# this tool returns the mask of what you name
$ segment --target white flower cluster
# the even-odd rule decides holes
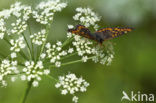
[[[10,49],[10,50],[14,52],[18,52],[22,49],[25,48],[26,45],[25,44],[23,41],[24,41],[24,38],[23,37],[19,37],[17,40],[11,39],[10,42],[12,46]]]
[[[94,43],[84,38],[83,40],[80,36],[76,35],[75,36],[75,41],[73,41],[73,46],[75,46],[78,53],[78,55],[82,57],[83,62],[87,62],[88,58],[92,56],[93,57],[92,59],[95,63],[99,63],[98,62],[102,64],[107,64],[107,65],[111,64],[112,60],[114,56],[113,57],[114,53],[113,50],[106,50],[105,47],[98,46],[94,46],[94,45],[98,45],[99,44],[94,44]],[[111,46],[107,48],[109,48],[112,46],[108,45]]]
[[[74,39],[76,40],[71,43],[75,46],[79,56],[83,56],[85,54],[91,54],[92,53],[91,50],[92,52],[92,47],[91,47],[93,44],[93,42],[87,40],[87,39],[79,37],[81,36],[76,35],[75,34]]]
[[[77,47],[76,48],[77,53],[78,51],[78,55],[82,57],[83,62],[86,62],[88,58],[88,55],[92,54],[92,50],[93,46],[92,48],[93,42],[90,41],[84,38],[79,37],[81,36],[75,35],[74,38],[75,40],[72,42],[73,46]]]
[[[36,33],[35,33],[32,35],[30,37],[32,41],[32,43],[36,44],[37,45],[42,45],[43,43],[46,39],[46,35],[44,34],[46,34],[46,30],[44,29],[43,28],[40,32]]]
[[[11,11],[10,9],[5,9],[1,11],[0,12],[0,18],[7,19],[10,17]]]
[[[17,17],[25,16],[22,18],[28,18],[30,17],[26,17],[31,13],[31,7],[30,6],[22,5],[21,2],[16,2],[15,4],[11,5],[10,11],[12,11],[10,13]]]
[[[4,37],[5,32],[7,35],[16,34],[20,34],[24,31],[25,31],[27,27],[27,23],[26,22],[29,18],[30,15],[32,11],[30,6],[21,5],[21,3],[19,2],[14,3],[16,4],[11,5],[11,8],[9,9],[5,9],[1,11],[0,12],[0,39],[3,39]],[[5,25],[7,20],[12,15],[16,17],[14,18],[18,18],[14,21],[16,21],[15,23],[11,23],[12,28],[11,29],[7,29]]]
[[[92,60],[96,63],[98,63],[98,62],[102,64],[110,65],[112,61],[113,57],[114,58],[113,54],[115,54],[113,52],[108,50],[106,51],[104,51],[104,48],[98,46],[98,47],[93,48],[93,54],[95,55]]]
[[[114,56],[112,55],[114,54],[113,51],[108,49],[107,51],[104,47],[98,46],[93,47],[95,46],[93,45],[97,45],[85,38],[83,38],[77,35],[74,36],[73,46],[77,47],[76,48],[77,53],[78,51],[78,55],[82,57],[82,61],[84,62],[88,62],[87,61],[91,55],[93,57],[92,59],[95,63],[99,63],[98,62],[102,64],[107,64],[107,65],[111,64],[112,60]],[[111,48],[111,46],[112,45],[109,45],[110,47],[107,48]]]
[[[10,36],[5,41],[11,45],[10,50],[11,51],[10,55],[9,55],[6,57],[12,60],[8,61],[10,60],[5,60],[0,63],[1,67],[0,76],[0,82],[1,80],[2,84],[5,84],[5,81],[3,80],[5,75],[7,75],[13,72],[8,71],[13,69],[12,63],[15,63],[16,59],[18,60],[17,53],[21,51],[20,50],[25,48],[26,47],[32,54],[34,49],[31,45],[32,48],[29,48],[29,41],[27,37],[24,37],[26,36],[22,34],[27,28],[28,24],[28,20],[32,15],[35,19],[36,17],[36,21],[41,23],[42,24],[50,24],[53,19],[53,17],[54,13],[60,11],[68,5],[66,3],[62,3],[58,0],[48,0],[50,1],[42,2],[37,6],[35,10],[31,10],[33,9],[29,6],[23,5],[19,2],[17,2],[14,4],[8,9],[7,9],[0,11],[0,39],[3,39],[5,35],[6,34]],[[23,68],[23,70],[21,78],[23,80],[27,80],[29,81],[33,79],[33,86],[38,86],[38,81],[41,80],[41,75],[46,74],[44,75],[48,75],[50,72],[49,68],[47,69],[44,68],[43,63],[42,61],[34,62],[34,60],[28,60],[25,64],[25,68]],[[45,35],[48,32],[44,29],[41,30],[41,31],[30,36],[30,38],[34,44],[38,45],[42,45],[46,40],[47,39]],[[59,57],[67,55],[67,53],[72,53],[74,49],[70,48],[70,49],[65,51],[60,49],[62,44],[63,43],[59,42],[55,45],[59,47],[57,47],[58,57],[57,54],[56,54],[54,58],[52,55],[50,62],[51,61],[52,64],[52,59],[54,60],[55,57],[57,58],[55,64],[57,67],[61,66],[61,62],[59,60],[58,61]],[[11,17],[16,20],[13,21],[15,22],[6,22],[10,20],[9,17]],[[44,54],[44,53],[39,56],[42,58],[46,58],[44,57],[48,54]],[[10,23],[11,26],[7,26],[6,27],[7,23]],[[14,79],[16,78],[12,78],[12,81],[16,80]],[[21,62],[19,65],[23,65]]]
[[[6,31],[5,23],[4,19],[0,17],[0,39],[3,39],[4,37],[4,35]]]
[[[15,4],[11,6],[10,10],[12,15],[13,15],[17,18],[18,18],[15,23],[10,24],[12,25],[11,33],[9,34],[20,34],[24,32],[26,30],[27,26],[27,20],[31,17],[29,17],[32,12],[31,7],[29,6],[22,5],[20,4],[22,3],[19,2],[15,3]]]
[[[76,9],[77,13],[74,17],[73,15],[73,19],[80,22],[82,24],[86,26],[87,27],[94,26],[94,28],[97,28],[97,26],[96,22],[100,21],[100,17],[98,16],[96,16],[98,15],[89,8],[80,8],[82,7]]]
[[[61,3],[60,0],[48,0],[50,1],[42,2],[36,7],[37,11],[33,11],[33,16],[36,20],[38,22],[42,24],[47,24],[51,23],[51,22],[53,19],[54,13],[58,11],[60,11],[68,5],[65,3]],[[38,12],[39,10],[40,12],[41,13]]]
[[[18,34],[18,35],[22,33],[22,32],[26,30],[27,25],[26,22],[19,18],[20,19],[16,20],[16,23],[13,23],[11,24],[13,28],[11,29],[11,33],[9,34]]]
[[[81,76],[81,78],[77,78],[75,74],[69,73],[71,74],[69,74],[65,76],[61,76],[59,77],[59,81],[60,82],[56,83],[55,87],[58,88],[60,88],[61,92],[62,95],[71,94],[73,95],[78,92],[85,92],[86,91],[88,86],[89,86],[89,83],[85,81]],[[78,97],[76,96],[73,97],[73,102],[77,103],[78,101]]]
[[[37,87],[38,85],[38,81],[42,80],[41,79],[42,74],[43,75],[47,75],[51,72],[50,71],[49,69],[45,69],[43,65],[43,62],[42,61],[38,61],[36,64],[34,61],[26,61],[25,64],[25,68],[23,68],[23,72],[26,73],[21,76],[21,80],[26,80],[31,81],[33,79],[34,80],[32,84],[33,84],[34,87]]]
[[[66,56],[68,54],[74,53],[72,52],[74,51],[73,48],[69,48],[68,50],[62,50],[62,44],[59,40],[56,44],[57,45],[53,44],[55,45],[52,45],[49,43],[46,44],[46,50],[47,48],[46,52],[45,56],[46,54],[48,59],[49,58],[51,63],[54,63],[56,67],[60,67],[61,65],[61,57]]]
[[[3,86],[7,86],[7,83],[4,79],[4,77],[10,74],[14,74],[13,73],[17,74],[19,72],[17,68],[17,61],[12,61],[5,59],[1,62],[0,67],[0,81],[2,85]]]

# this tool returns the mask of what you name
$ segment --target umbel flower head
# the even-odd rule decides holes
[[[89,8],[84,8],[78,7],[80,8],[76,8],[76,12],[78,13],[74,16],[73,15],[73,19],[80,22],[87,27],[94,26],[94,28],[97,28],[98,26],[96,23],[100,21],[100,17],[94,12]]]
[[[51,22],[49,21],[53,21],[53,16],[56,12],[60,11],[68,5],[57,0],[50,0],[47,2],[42,2],[37,5],[35,9],[34,8],[33,10],[31,6],[24,5],[20,3],[22,2],[16,2],[15,4],[11,5],[10,9],[6,9],[2,11],[0,11],[0,40],[3,39],[10,47],[9,52],[10,50],[10,54],[7,56],[3,56],[0,54],[2,57],[0,62],[1,66],[0,81],[4,87],[8,84],[5,80],[5,77],[20,74],[21,80],[25,80],[29,81],[33,80],[33,86],[38,86],[38,81],[40,81],[43,74],[44,75],[48,75],[50,72],[50,67],[44,67],[45,63],[43,59],[44,55],[44,51],[48,33],[49,30],[46,28],[49,28]],[[28,20],[32,17],[35,18],[38,23],[43,24],[47,24],[45,28],[42,29],[36,33],[32,34],[31,31]],[[16,19],[10,23],[8,19],[13,19],[12,18]],[[35,51],[36,46],[38,47],[36,48],[42,48],[38,51]],[[21,57],[25,60],[24,61],[20,61]],[[36,52],[40,55],[36,56],[35,57]],[[64,55],[64,52],[62,52],[62,55]],[[26,37],[26,33],[28,32],[27,36]],[[59,65],[59,62],[56,64]],[[43,61],[39,60],[42,59]],[[34,14],[37,13],[37,15]]]
[[[105,42],[103,46],[98,46],[95,42],[90,40],[71,33],[67,32],[67,38],[64,42],[60,41],[53,43],[47,40],[50,33],[51,25],[53,21],[55,12],[60,12],[68,5],[59,1],[61,0],[51,0],[39,3],[34,10],[31,6],[24,5],[19,2],[14,3],[16,4],[11,5],[10,9],[7,9],[0,11],[0,40],[1,40],[9,45],[8,52],[10,53],[3,53],[7,55],[0,54],[0,81],[1,85],[6,87],[8,83],[5,79],[10,78],[13,83],[18,77],[23,81],[27,81],[30,85],[28,86],[39,87],[39,81],[41,81],[43,76],[50,78],[57,81],[55,87],[60,89],[62,95],[70,94],[74,95],[72,101],[76,103],[78,102],[78,97],[75,95],[79,92],[85,92],[90,84],[81,77],[79,79],[74,73],[70,73],[65,76],[59,76],[59,79],[55,79],[51,74],[55,69],[59,69],[63,66],[81,62],[88,62],[86,61],[91,60],[97,63],[105,64],[109,65],[112,61],[114,54],[112,44],[109,42]],[[76,13],[73,17],[74,20],[80,24],[84,25],[89,28],[97,29],[100,18],[92,9],[88,8],[82,8],[80,7],[76,9]],[[34,32],[34,26],[31,27],[29,18],[33,18],[40,25],[42,25],[42,29]],[[68,28],[73,28],[73,25],[68,25]],[[15,19],[12,21],[8,21],[13,18]],[[77,56],[77,58],[74,57]]]
[[[34,82],[33,80],[33,85],[34,87],[38,86],[38,81],[42,80],[41,79],[41,76],[44,75],[48,75],[50,72],[50,70],[44,68],[43,63],[42,61],[38,61],[35,65],[35,62],[33,61],[26,61],[25,64],[25,68],[23,68],[23,72],[26,73],[21,76],[21,80],[26,80],[31,81],[33,78]]]
[[[30,37],[32,41],[32,43],[33,43],[37,45],[41,45],[45,42],[46,38],[46,31],[47,30],[43,29],[40,31],[41,32],[35,33],[32,35]]]
[[[1,62],[0,67],[0,81],[2,84],[2,86],[7,86],[7,83],[4,79],[6,76],[12,73],[16,73],[15,74],[19,73],[19,70],[17,68],[17,61],[12,61],[5,59]]]
[[[37,11],[33,11],[33,17],[36,18],[36,21],[42,24],[47,24],[51,23],[51,22],[53,19],[54,13],[60,11],[68,5],[65,3],[60,3],[60,0],[50,0],[46,2],[42,2],[36,7]]]
[[[88,86],[89,86],[89,83],[85,81],[81,76],[81,78],[77,78],[75,74],[71,73],[69,73],[69,74],[65,76],[61,76],[59,77],[59,81],[55,86],[56,88],[60,88],[62,96],[63,95],[70,94],[74,95],[78,92],[85,92],[86,91]],[[77,103],[78,99],[78,97],[77,96],[73,96],[73,102]]]

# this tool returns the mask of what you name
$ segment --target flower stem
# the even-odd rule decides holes
[[[80,60],[70,61],[72,62],[63,63],[62,66],[63,66],[76,63],[83,62],[83,60],[81,58]],[[93,59],[94,57],[93,55],[91,58],[90,56],[87,60]]]
[[[76,63],[82,62],[82,59],[78,60],[72,61],[71,62],[63,63],[62,66],[63,66]]]
[[[65,41],[64,42],[62,45],[62,48],[72,41],[73,40],[73,36],[72,38],[69,38]]]
[[[32,40],[30,40],[31,42],[32,52],[31,50],[32,54],[32,59],[34,60],[35,59],[34,54],[34,46],[32,42]],[[29,22],[27,21],[29,32],[30,35],[32,35],[32,32],[31,31]]]
[[[82,59],[79,60],[72,61],[65,63],[61,64],[61,66],[64,66],[76,63],[84,62],[83,61]],[[93,57],[89,57],[87,60],[93,59],[95,56],[91,56]],[[55,65],[51,65],[50,68],[55,67],[57,67]]]
[[[68,58],[77,54],[79,52],[75,52],[75,53],[70,54],[60,59],[61,60]]]
[[[31,50],[28,42],[25,35],[24,34],[23,32],[22,34],[23,36],[25,41],[28,48],[27,49],[31,59],[32,59]]]
[[[59,81],[52,76],[48,75],[46,76],[52,80],[55,80],[56,82]]]
[[[40,56],[42,53],[46,44],[48,35],[49,33],[50,26],[49,24],[46,28],[46,33],[47,31],[46,35],[45,40],[41,47],[41,49],[39,53],[39,57],[37,57],[37,60],[40,59]]]
[[[20,103],[25,103],[28,95],[30,91],[32,84],[33,80],[32,80],[28,82],[27,87],[25,91],[24,95]]]

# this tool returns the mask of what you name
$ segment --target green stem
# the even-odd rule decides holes
[[[28,82],[27,87],[25,91],[24,95],[20,103],[25,103],[28,95],[30,91],[32,84],[33,80],[32,80]]]
[[[73,40],[73,36],[72,38],[68,38],[62,45],[61,47],[63,48],[65,46]]]
[[[61,60],[68,58],[77,54],[79,52],[75,52],[75,53],[70,54],[60,59]]]
[[[32,59],[34,60],[35,59],[34,54],[34,46],[32,42],[32,40],[29,41],[31,41],[32,51]],[[28,20],[27,22],[30,35],[32,35],[30,27]]]
[[[64,66],[76,63],[84,62],[83,61],[82,59],[79,60],[77,60],[65,63],[61,64],[61,66]],[[87,60],[93,59],[95,56],[91,56],[93,57],[89,57]],[[55,67],[55,65],[51,65],[50,68]]]
[[[76,63],[82,62],[81,58],[80,60],[70,61],[72,62],[63,63],[62,66],[63,66]]]
[[[30,57],[32,60],[31,50],[28,42],[23,32],[22,34],[23,36],[25,41],[28,48],[27,49]]]
[[[22,56],[23,56],[24,59],[29,60],[28,58],[22,50],[18,53]]]
[[[25,72],[21,72],[17,74],[8,74],[8,76],[13,76],[17,75],[21,75]]]
[[[44,49],[45,45],[47,41],[47,39],[49,32],[50,26],[49,24],[46,28],[46,33],[47,31],[44,43],[42,45],[41,49],[39,53],[39,57],[37,57],[38,59],[36,60],[40,59],[40,55],[41,55]]]
[[[72,62],[63,63],[62,66],[63,66],[76,63],[83,62],[83,60],[81,58],[80,60],[70,61]],[[94,59],[93,58],[94,56],[90,57],[86,60]]]
[[[55,80],[57,83],[58,80],[53,77],[49,75],[45,75],[52,80]]]

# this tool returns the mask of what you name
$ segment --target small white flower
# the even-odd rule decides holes
[[[38,81],[33,81],[32,85],[35,87],[38,87],[39,83],[38,85]]]
[[[76,96],[75,95],[72,99],[72,100],[74,103],[78,103],[78,97]]]
[[[68,29],[71,29],[75,27],[72,25],[68,25]]]
[[[17,61],[11,61],[11,63],[14,67],[15,66],[17,65]]]
[[[83,62],[87,62],[88,57],[87,56],[83,56],[82,58]]]
[[[64,95],[65,95],[69,92],[65,89],[63,90],[62,90],[61,94]]]
[[[14,82],[15,82],[16,78],[17,77],[11,77],[11,81]]]
[[[73,48],[69,48],[68,53],[73,53],[74,49]]]
[[[16,58],[17,56],[18,55],[14,52],[12,53],[11,54],[11,58]]]
[[[2,86],[6,87],[7,86],[7,82],[4,80],[1,81],[2,85]]]
[[[80,89],[81,92],[85,92],[86,90],[86,88],[82,86]]]
[[[44,53],[42,53],[40,57],[43,59],[45,58],[46,54]]]
[[[0,75],[0,81],[4,78],[2,77],[4,76]]]
[[[49,44],[48,42],[46,45],[46,49],[47,47],[49,49],[51,46],[50,42]]]
[[[71,38],[72,37],[72,33],[68,32],[67,34],[67,38]]]
[[[62,85],[59,83],[58,83],[54,85],[56,86],[54,87],[58,88]]]
[[[35,68],[39,68],[42,69],[43,67],[43,62],[42,61],[38,61],[35,67]]]
[[[26,80],[26,76],[24,75],[22,75],[21,77],[21,81],[22,79],[23,81]]]
[[[50,73],[50,70],[46,69],[45,71],[44,69],[44,74],[47,75]]]
[[[3,39],[4,35],[4,33],[0,33],[0,39]]]
[[[57,47],[57,49],[56,47],[57,51],[61,51],[61,47]]]
[[[56,44],[59,46],[62,46],[62,44],[59,40]]]
[[[55,64],[56,67],[60,67],[61,66],[61,62],[58,62],[58,60]]]

